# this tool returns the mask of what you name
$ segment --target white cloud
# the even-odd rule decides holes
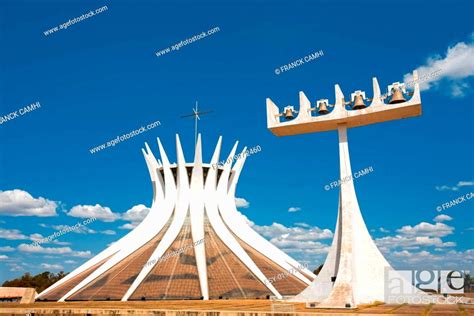
[[[140,223],[146,216],[149,213],[150,209],[144,205],[143,204],[139,204],[134,206],[123,214],[122,216],[122,220]]]
[[[294,224],[294,227],[287,227],[279,223],[274,222],[273,224],[268,226],[256,224],[250,220],[243,214],[238,211],[238,216],[261,235],[265,237],[273,244],[283,251],[289,254],[302,264],[306,263],[311,267],[316,267],[324,261],[324,258],[330,247],[329,245],[318,241],[319,240],[327,240],[333,238],[333,233],[328,229],[324,229],[301,222]]]
[[[309,224],[300,222],[298,222],[293,225],[303,227],[307,228],[311,227]]]
[[[32,234],[30,235],[30,239],[33,241],[39,241],[44,238],[41,234],[37,233]]]
[[[16,229],[4,229],[0,228],[0,239],[15,240],[26,240],[39,241],[44,240],[45,237],[38,233],[34,233],[28,236],[24,235],[20,230]],[[71,243],[66,242],[62,242],[57,240],[53,240],[49,242],[54,244],[61,245],[68,245]],[[44,242],[48,243],[47,241]]]
[[[443,214],[436,216],[433,220],[436,222],[451,221],[452,219],[453,218],[449,216],[444,214]]]
[[[446,261],[451,262],[451,267],[448,263],[445,268],[457,267],[465,269],[473,262],[468,263],[464,257],[469,258],[474,256],[474,250],[456,252],[453,248],[457,243],[450,241],[443,241],[442,237],[450,235],[454,232],[454,228],[439,222],[433,224],[422,222],[414,226],[406,225],[396,230],[393,236],[386,236],[375,240],[377,245],[391,263],[400,268],[407,268],[407,264],[423,268],[427,268],[426,264],[435,268],[437,263],[444,263],[443,258],[450,257]],[[244,214],[239,215],[255,230],[276,246],[293,257],[301,263],[308,263],[312,269],[323,263],[330,248],[330,244],[333,234],[330,230],[312,226],[306,223],[296,223],[291,228],[275,222],[271,225],[258,225],[249,220]],[[381,227],[380,231],[389,233],[391,232]],[[463,266],[455,265],[456,258]],[[433,249],[436,254],[431,254],[427,249]],[[422,259],[411,258],[417,256]],[[326,239],[327,243],[322,241]]]
[[[297,212],[301,210],[301,208],[299,207],[290,207],[288,210],[288,212]]]
[[[447,217],[442,216],[440,217],[437,216],[438,222],[433,224],[422,222],[414,226],[406,225],[396,230],[396,236],[388,236],[376,239],[375,242],[382,252],[388,253],[392,250],[398,249],[409,250],[414,250],[419,249],[422,247],[433,247],[441,249],[442,248],[457,246],[455,242],[445,242],[440,238],[453,234],[454,228],[443,223],[442,224],[440,219],[444,220],[448,220]]]
[[[411,252],[407,250],[397,251],[389,255],[391,260],[396,266],[407,267],[407,265],[414,267],[419,267],[422,269],[428,269],[432,268],[437,269],[457,269],[468,270],[472,267],[472,263],[474,260],[474,249],[469,249],[462,251],[450,250],[443,252],[444,249],[439,249],[435,254],[425,250],[415,252]]]
[[[434,87],[439,88],[442,84],[446,84],[449,88],[451,97],[464,97],[470,88],[469,84],[466,79],[474,75],[474,43],[459,42],[453,46],[448,48],[444,57],[439,55],[434,56],[428,59],[424,65],[417,68],[420,79],[426,76],[424,80],[420,80],[420,90],[428,90]],[[404,76],[404,82],[412,82],[413,78],[411,73]],[[431,75],[439,70],[439,75],[435,76]]]
[[[436,186],[436,190],[441,191],[457,191],[461,188],[463,187],[474,186],[474,182],[472,181],[460,181],[454,186],[450,186],[446,185]]]
[[[95,218],[102,221],[107,222],[112,222],[120,218],[120,215],[113,213],[109,207],[104,207],[98,204],[94,205],[96,206],[90,205],[77,205],[72,208],[67,214],[69,216],[81,218]]]
[[[71,255],[75,257],[86,258],[91,257],[91,255],[92,255],[90,251],[73,251]]]
[[[423,222],[413,226],[406,225],[396,230],[396,235],[376,239],[375,241],[379,249],[383,252],[385,256],[394,267],[404,269],[408,268],[419,269],[459,269],[468,270],[472,268],[472,264],[474,257],[474,249],[458,251],[452,248],[457,244],[452,241],[445,241],[441,238],[454,234],[454,228],[441,222],[452,220],[449,216],[442,214],[434,218],[435,224]]]
[[[264,226],[254,225],[253,228],[258,232],[264,236],[270,238],[277,238],[282,236],[288,234],[288,238],[292,240],[303,241],[311,241],[316,240],[329,239],[333,237],[333,233],[328,229],[321,229],[318,227],[302,228],[304,227],[287,227],[279,223],[274,222],[271,226]]]
[[[4,247],[0,247],[0,252],[11,252],[15,250],[15,248],[8,246],[2,246]]]
[[[38,233],[35,233],[30,235],[30,240],[34,242],[36,241],[42,243],[46,244],[49,243],[53,243],[60,244],[63,243],[55,240],[52,240],[48,241],[48,240],[44,238],[47,238]],[[69,243],[64,243],[67,244]]]
[[[394,251],[393,256],[397,257],[410,258],[419,259],[423,258],[423,260],[427,257],[434,257],[427,251],[421,251],[417,253],[416,252],[416,257],[412,257],[414,253],[412,253],[406,250],[402,250],[404,251],[395,252]]]
[[[121,229],[132,229],[136,227],[146,217],[150,210],[149,208],[142,204],[141,204],[133,206],[131,209],[122,214],[121,218],[126,221],[130,221],[130,223],[125,224],[119,227]]]
[[[333,237],[333,233],[328,229],[323,229],[303,223],[293,227],[287,227],[279,223],[274,223],[268,226],[259,226],[249,221],[250,225],[259,233],[268,239],[272,243],[280,249],[285,252],[292,255],[297,260],[301,263],[308,263],[312,266],[317,266],[318,264],[323,262],[324,257],[330,249],[330,245],[323,243],[317,240],[329,239]]]
[[[443,237],[452,234],[454,230],[454,227],[449,226],[443,223],[438,222],[434,225],[426,222],[422,222],[412,227],[412,226],[408,225],[404,226],[396,231],[402,235],[409,236],[420,236],[439,237]]]
[[[66,260],[65,263],[68,264],[74,264],[77,262],[73,260]]]
[[[68,254],[72,252],[71,248],[69,247],[53,248],[38,246],[30,244],[21,244],[18,246],[18,250],[22,252],[32,253],[53,254]]]
[[[42,197],[34,198],[27,192],[19,189],[13,189],[15,190],[4,191],[0,191],[0,215],[9,216],[38,216],[40,217],[57,216],[56,209],[58,205],[56,202],[48,200]]]
[[[250,204],[246,199],[237,197],[235,199],[236,206],[239,208],[248,208]]]
[[[421,236],[405,236],[398,235],[394,236],[388,236],[376,239],[375,241],[377,245],[381,250],[386,251],[390,249],[402,248],[405,249],[418,249],[421,247],[452,247],[457,245],[453,242],[443,242],[441,238],[437,237]]]
[[[26,235],[22,234],[20,230],[16,229],[6,229],[0,228],[0,239],[15,240],[24,240],[29,238]]]
[[[37,241],[43,243],[49,243],[59,245],[70,245],[70,243],[68,242],[62,242],[56,239],[51,239],[53,240],[49,241],[45,237],[38,233],[34,233],[29,236],[29,239],[33,241]]]
[[[441,185],[443,186],[437,186],[434,188],[438,191],[457,191],[460,189],[456,186],[453,186],[453,187],[445,185]]]
[[[470,186],[474,186],[474,182],[472,181],[459,181],[457,185],[459,187]]]
[[[53,229],[57,232],[61,232],[61,231],[69,233],[88,234],[94,234],[98,233],[94,230],[79,222],[77,224],[71,225],[54,225],[40,224],[38,225],[44,228],[49,228]],[[71,243],[57,241],[57,239],[54,239],[50,242],[57,244],[62,244],[66,245]],[[33,234],[38,236],[33,240],[40,240],[45,237],[39,234]],[[53,235],[54,233],[50,234]]]
[[[10,271],[13,272],[24,271],[24,268],[22,266],[15,263],[13,263],[9,265],[10,267]]]
[[[138,224],[139,223],[129,223],[119,226],[119,229],[126,229],[130,230],[135,228]]]
[[[9,258],[7,255],[0,255],[0,261],[5,260]]]
[[[116,232],[112,230],[104,230],[99,233],[101,233],[107,235],[116,235]]]
[[[388,233],[391,232],[383,227],[380,227],[379,230],[380,232],[384,233]]]
[[[63,268],[64,267],[59,264],[53,264],[41,263],[41,267],[45,269],[54,270],[62,270]]]
[[[95,230],[91,229],[84,225],[79,226],[71,225],[73,226],[63,225],[53,225],[52,228],[59,232],[63,230],[69,232],[81,234],[93,234],[97,233]]]
[[[83,258],[92,256],[90,251],[75,251],[73,250],[69,247],[61,247],[57,248],[49,247],[42,247],[41,245],[35,246],[37,245],[27,244],[21,244],[18,246],[18,250],[22,252],[30,253],[43,254],[49,254],[68,255],[76,257],[81,257]]]

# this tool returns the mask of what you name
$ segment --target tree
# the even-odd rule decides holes
[[[4,287],[30,287],[35,288],[38,293],[42,292],[42,291],[61,279],[68,274],[61,271],[57,274],[46,271],[33,276],[28,272],[27,272],[20,278],[15,279],[6,281],[1,285]]]
[[[318,275],[322,269],[323,268],[323,264],[320,265],[320,266],[316,268],[313,272],[315,275]]]
[[[474,280],[470,274],[468,273],[466,273],[465,276],[465,284],[464,291],[468,293],[472,293],[474,289]]]

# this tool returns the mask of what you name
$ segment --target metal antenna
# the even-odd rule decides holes
[[[213,112],[212,110],[199,112],[201,111],[198,110],[198,101],[196,101],[196,105],[194,109],[193,107],[193,114],[185,115],[181,116],[181,118],[192,117],[194,117],[195,123],[195,147],[197,143],[198,125],[198,120],[200,120],[199,114],[200,115],[204,115]]]

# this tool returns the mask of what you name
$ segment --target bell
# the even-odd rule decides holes
[[[328,109],[327,108],[326,102],[321,102],[319,103],[318,114],[325,114],[329,113]]]
[[[354,110],[356,110],[366,108],[366,106],[363,99],[362,95],[358,94],[359,95],[355,95],[354,100],[354,104],[352,108]]]
[[[406,101],[406,100],[402,92],[399,88],[393,88],[392,91],[392,96],[390,102],[389,100],[389,104],[393,104],[402,103]]]
[[[291,108],[292,107],[286,107],[284,111],[284,115],[286,120],[289,120],[294,118],[293,112]]]

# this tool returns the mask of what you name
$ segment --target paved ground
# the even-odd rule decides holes
[[[378,304],[363,306],[353,310],[341,310],[307,309],[302,303],[282,303],[265,300],[224,300],[222,301],[172,301],[150,302],[75,302],[59,303],[53,302],[28,304],[0,303],[0,315],[24,315],[30,313],[36,315],[52,314],[85,315],[89,314],[114,315],[125,315],[129,314],[148,315],[184,316],[191,315],[197,316],[212,315],[216,316],[247,315],[269,315],[273,314],[298,315],[308,314],[328,316],[333,315],[378,315],[382,314],[401,315],[445,316],[458,315],[465,316],[474,315],[474,305],[392,305]]]

